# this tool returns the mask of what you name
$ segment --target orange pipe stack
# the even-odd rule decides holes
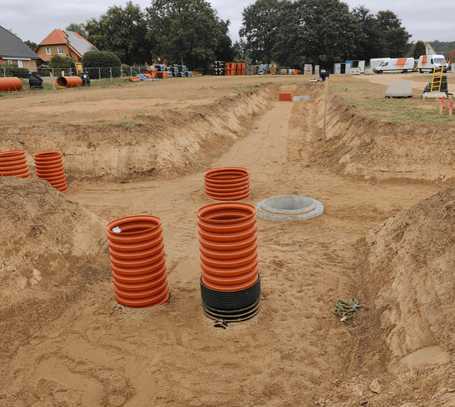
[[[68,189],[64,168],[63,158],[61,153],[57,151],[49,151],[47,152],[42,152],[38,153],[34,156],[36,171],[37,176],[48,181],[53,187],[62,192],[66,192]]]
[[[169,295],[162,228],[160,219],[152,216],[133,216],[116,220],[110,223],[107,228],[114,289],[117,302],[122,305],[135,308],[142,308],[167,303],[169,299]]]
[[[220,201],[238,201],[246,199],[250,196],[250,186],[249,173],[245,168],[235,167],[227,167],[225,168],[218,168],[207,171],[205,175],[205,188],[206,194],[209,198]]]
[[[226,63],[225,66],[225,74],[228,76],[233,76],[246,75],[246,63]]]
[[[257,245],[256,210],[253,205],[229,202],[209,205],[200,208],[198,215],[198,223],[200,247],[201,269],[201,295],[204,312],[211,319],[228,322],[241,322],[254,317],[259,311],[261,288],[258,266]]]
[[[0,152],[0,176],[14,176],[22,178],[27,178],[31,176],[27,163],[25,153],[23,150],[12,150],[10,151],[6,151]]]

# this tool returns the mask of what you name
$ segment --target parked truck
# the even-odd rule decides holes
[[[411,72],[415,70],[415,62],[414,58],[389,58],[381,63],[373,69],[374,72],[379,74],[384,73],[391,73],[395,72],[398,73],[402,73]]]

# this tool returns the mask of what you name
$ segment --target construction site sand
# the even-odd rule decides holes
[[[1,197],[12,188],[15,192],[23,185],[22,199],[28,204],[20,206],[12,224],[19,236],[28,236],[31,213],[45,211],[49,225],[63,235],[56,241],[49,237],[41,252],[51,246],[71,251],[76,224],[84,223],[82,249],[94,264],[96,280],[87,279],[78,265],[62,264],[61,271],[50,269],[52,275],[73,271],[80,276],[76,284],[78,294],[63,301],[55,296],[56,312],[42,311],[46,317],[17,339],[15,334],[31,323],[28,312],[23,311],[24,320],[5,318],[10,330],[1,362],[0,403],[8,407],[81,406],[222,406],[355,406],[367,400],[374,406],[402,406],[406,401],[428,406],[433,395],[447,401],[450,388],[434,384],[451,366],[444,364],[454,351],[447,345],[450,328],[444,328],[444,337],[434,336],[432,343],[423,340],[401,349],[392,346],[396,338],[405,338],[410,332],[405,320],[394,319],[381,311],[384,306],[393,311],[402,300],[399,284],[406,290],[411,283],[392,265],[383,269],[380,262],[393,261],[389,240],[396,234],[394,221],[368,240],[387,247],[387,251],[376,251],[364,243],[364,238],[387,219],[437,193],[441,187],[433,183],[411,183],[398,177],[394,183],[379,183],[374,180],[345,177],[331,161],[315,160],[315,147],[324,133],[324,124],[321,120],[322,86],[280,78],[283,84],[298,86],[297,92],[312,95],[314,101],[291,104],[275,102],[275,89],[260,89],[261,110],[245,117],[225,149],[204,149],[200,156],[205,166],[240,165],[250,168],[254,202],[276,195],[291,193],[309,195],[325,203],[327,211],[324,216],[307,223],[278,224],[259,221],[259,245],[263,286],[262,310],[256,320],[220,331],[203,316],[200,304],[198,248],[195,211],[207,201],[203,192],[203,173],[195,167],[184,169],[179,177],[145,175],[128,184],[105,180],[77,181],[65,198],[34,181],[3,182],[0,186]],[[147,213],[162,217],[172,298],[168,306],[134,311],[116,306],[106,272],[107,254],[99,241],[101,230],[96,215],[107,221],[121,215]],[[350,326],[340,323],[332,313],[337,299],[358,296],[366,307]],[[431,367],[431,386],[419,367],[407,365],[436,354],[439,363]],[[431,321],[432,332],[449,317],[448,308],[440,307],[441,317]],[[63,273],[56,281],[58,289],[72,291]],[[16,266],[23,257],[10,251],[5,257]],[[413,216],[405,213],[397,218],[408,216],[418,225],[426,216]],[[48,292],[47,286],[32,282],[35,292]],[[13,123],[7,129],[9,143],[15,142]],[[14,298],[35,298],[29,288]],[[11,201],[1,213],[2,222],[15,203]],[[46,204],[39,205],[35,190],[45,196]],[[433,244],[431,238],[427,245],[415,247],[422,253]],[[427,350],[422,354],[414,354],[420,344]],[[417,226],[408,239],[413,240],[415,235],[423,226]],[[23,122],[29,128],[25,136],[33,132],[31,123]],[[30,285],[33,279],[33,272],[25,275]],[[415,392],[420,385],[425,385],[426,392]],[[22,245],[34,247],[33,238]],[[380,384],[379,395],[377,386],[370,386],[376,379]],[[234,88],[239,82],[235,78],[229,85]],[[386,298],[380,288],[393,295]],[[438,253],[430,248],[429,257]],[[430,199],[431,207],[439,206]],[[393,385],[397,379],[402,387]]]

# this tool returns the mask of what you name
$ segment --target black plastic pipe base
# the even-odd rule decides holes
[[[261,286],[260,277],[252,287],[245,290],[234,292],[219,292],[208,288],[201,282],[201,293],[203,310],[208,318],[219,321],[230,322],[242,322],[250,319],[254,317],[258,314],[260,308]]]

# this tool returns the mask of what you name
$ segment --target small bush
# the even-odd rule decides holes
[[[119,77],[121,74],[121,61],[117,55],[111,52],[107,51],[90,51],[83,55],[82,62],[85,70],[87,70],[89,74],[91,79],[109,78],[112,70],[112,77]]]
[[[51,59],[49,63],[49,68],[53,68],[70,69],[68,68],[74,69],[75,67],[74,61],[70,57],[58,55],[54,55]]]
[[[14,65],[6,64],[2,64],[4,65],[0,65],[0,77],[5,76],[11,77],[28,78],[30,73],[28,69],[26,68],[20,68]]]

